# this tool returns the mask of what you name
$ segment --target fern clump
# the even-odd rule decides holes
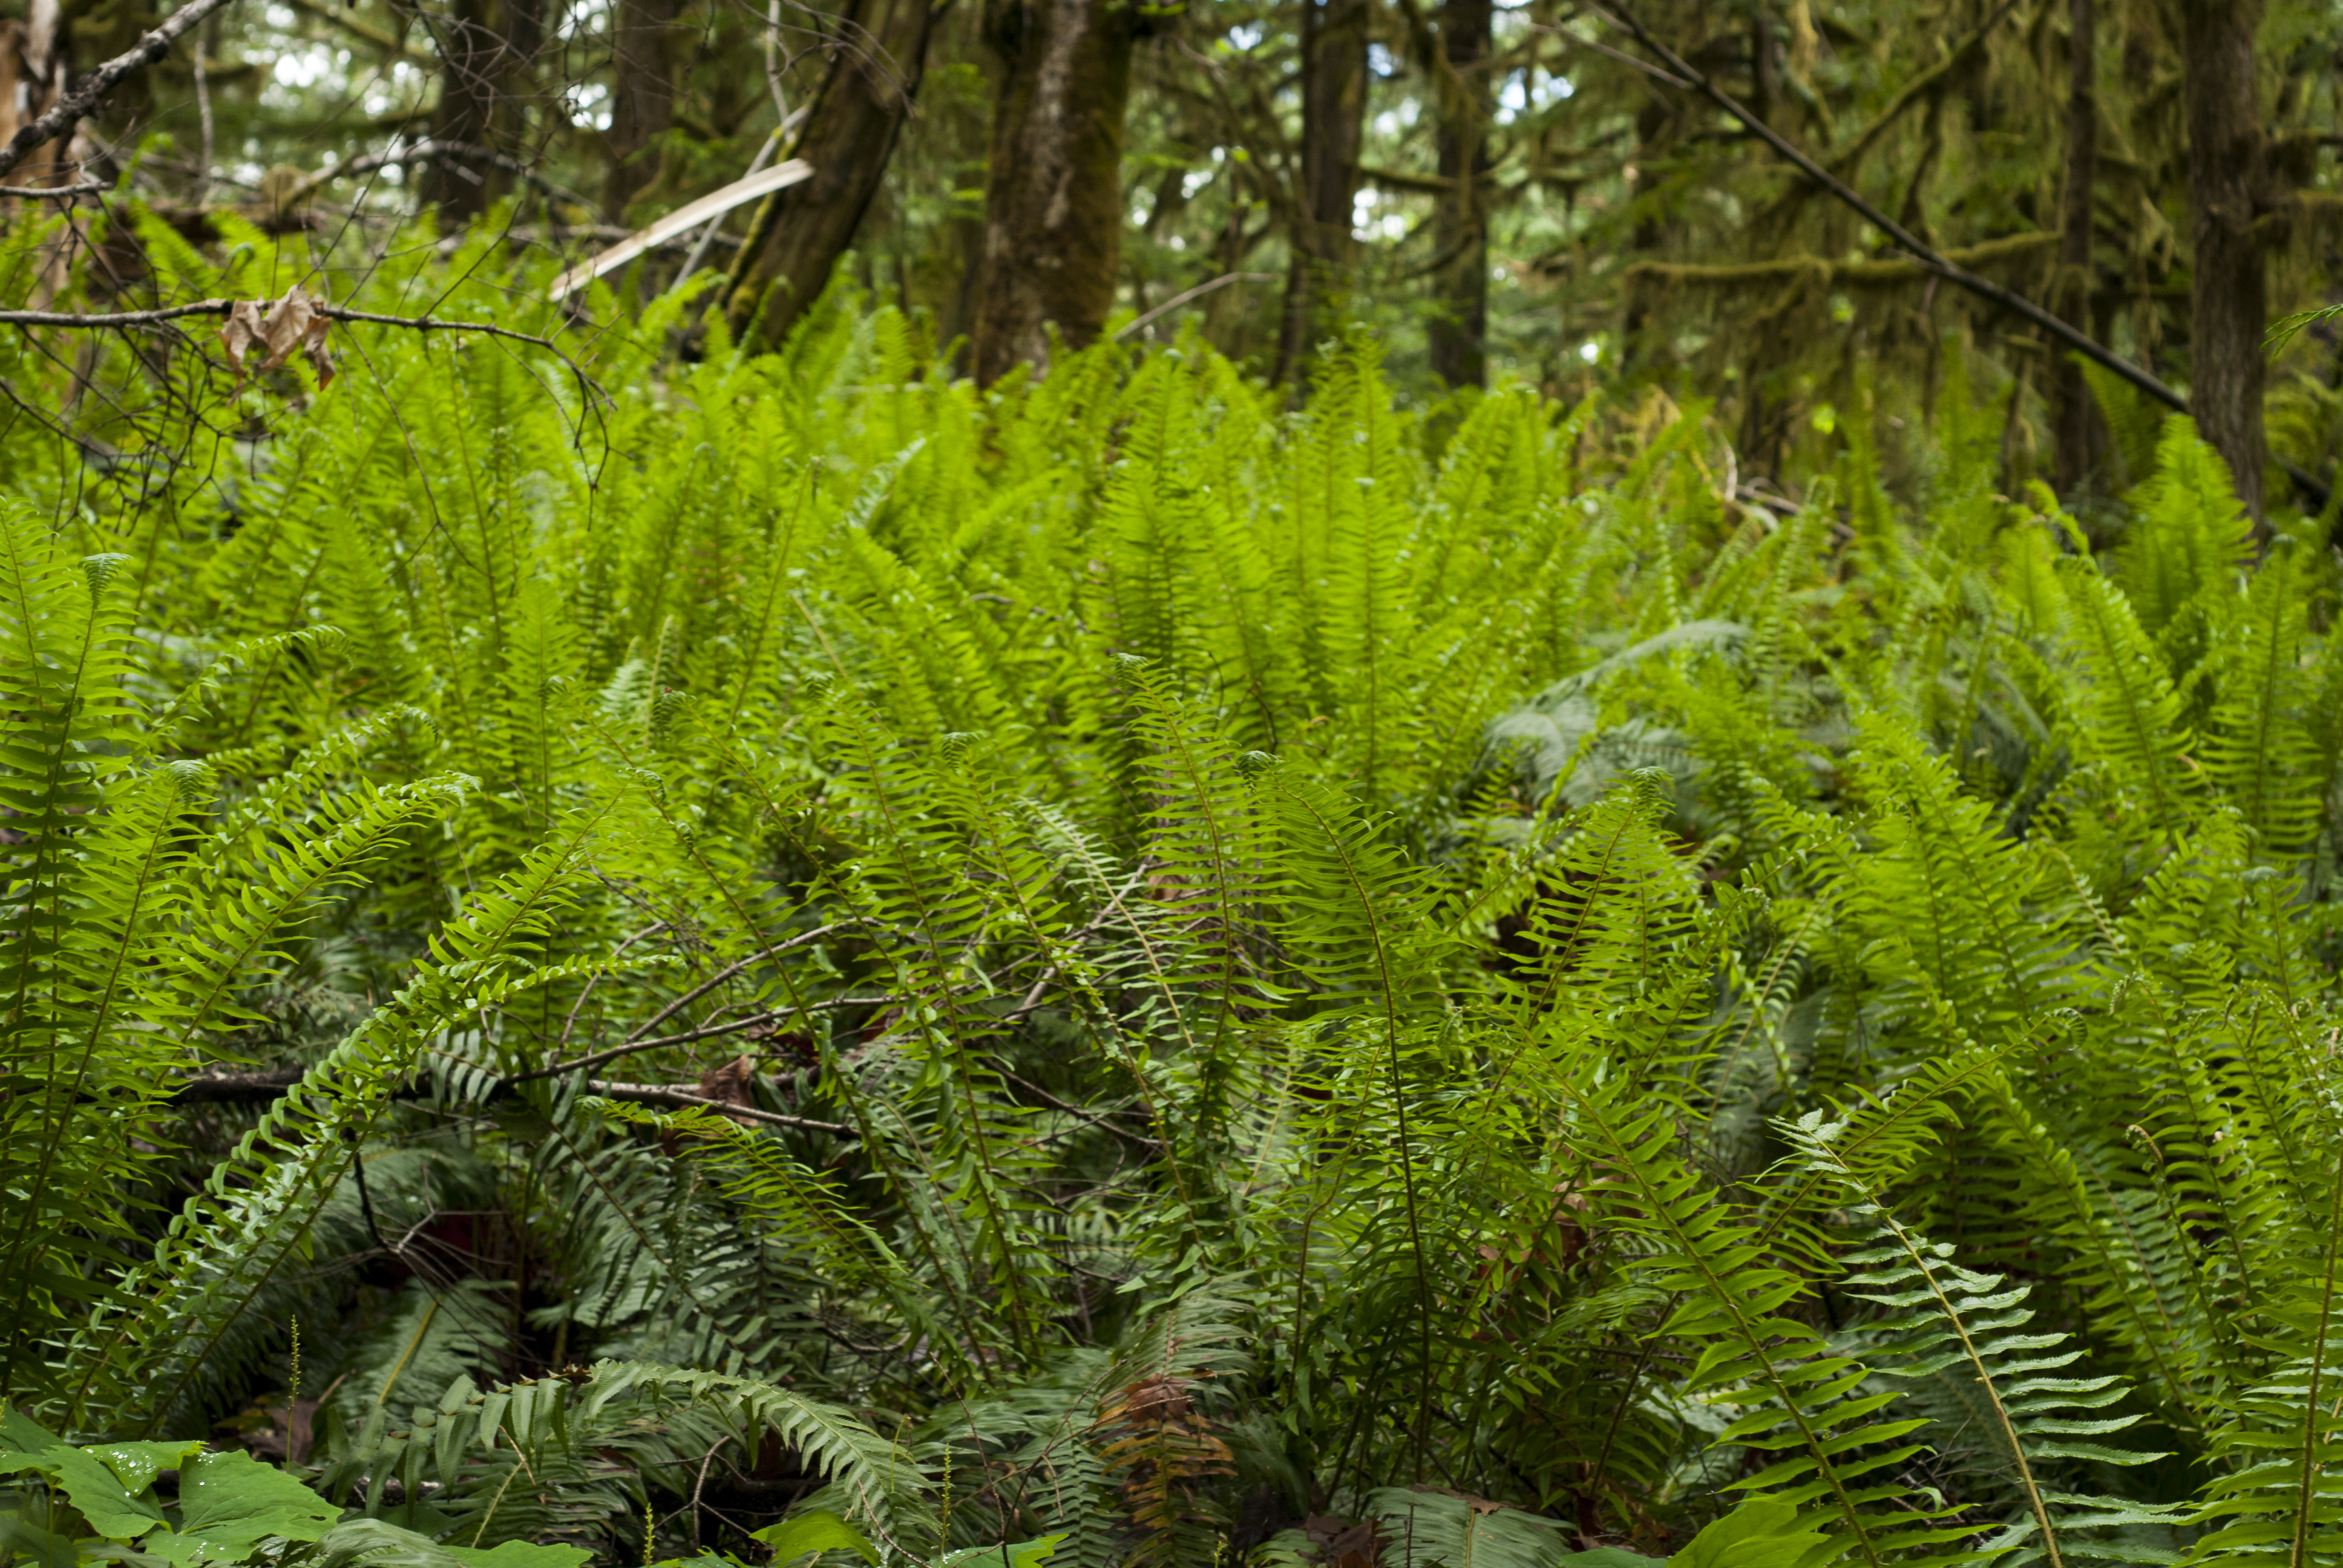
[[[7,1057],[0,1095],[9,1552],[44,1561],[424,1562],[537,1547],[628,1563],[774,1546],[885,1563],[1433,1563],[2318,1561],[2331,1544],[2335,1192],[2336,578],[2306,537],[2255,555],[2212,457],[2176,421],[2107,559],[2055,507],[2003,499],[1965,407],[1924,495],[1888,495],[1859,456],[1776,509],[1745,505],[1714,427],[1499,391],[1436,423],[1394,401],[1364,344],[1334,359],[1303,415],[1196,345],[1143,358],[1104,345],[980,395],[890,309],[816,311],[780,354],[659,361],[675,300],[596,341],[582,385],[538,350],[377,333],[299,407],[245,391],[256,435],[233,471],[170,460],[176,404],[142,415],[151,463],[82,477],[35,427],[10,426],[0,596]],[[296,1528],[206,1545],[161,1478],[247,1473],[308,1497]],[[106,350],[83,373],[126,387],[151,369]]]

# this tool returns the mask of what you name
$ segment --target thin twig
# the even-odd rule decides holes
[[[1560,39],[1570,45],[1587,49],[1624,65],[1666,85],[1682,89],[1694,88],[1695,84],[1604,44],[1564,28],[1534,25],[1531,31],[1544,33]]]
[[[583,196],[545,179],[522,161],[491,148],[467,142],[429,139],[398,152],[366,156],[313,172],[280,199],[282,207],[291,208],[335,179],[359,177],[387,168],[444,159],[484,163],[514,174],[551,196],[586,208],[592,206]]]
[[[212,298],[183,305],[139,311],[87,314],[25,310],[0,311],[0,326],[48,327],[76,328],[121,328],[159,325],[193,316],[228,316],[236,302],[227,298]],[[520,341],[561,354],[559,347],[548,338],[491,324],[463,322],[431,317],[405,317],[357,310],[339,306],[317,305],[315,313],[336,321],[400,327],[417,330],[473,332]]]
[[[511,1076],[504,1081],[518,1082],[560,1076],[598,1066],[620,1057],[737,1033],[806,1013],[840,1010],[857,1006],[894,1004],[904,1000],[888,995],[836,998],[752,1014],[735,1020],[665,1036],[626,1042],[592,1054]]]
[[[31,199],[44,197],[69,197],[106,193],[114,188],[109,182],[93,179],[81,181],[70,186],[47,187],[33,186],[0,186],[0,196]]]
[[[790,1116],[718,1100],[664,1086],[589,1081],[585,1087],[591,1092],[610,1099],[637,1102],[706,1108],[776,1125],[841,1134],[851,1134],[854,1130],[842,1124]]]
[[[1180,306],[1233,283],[1250,281],[1275,281],[1282,275],[1264,272],[1234,272],[1225,274],[1181,293],[1121,327],[1114,335],[1114,339],[1118,341]]]

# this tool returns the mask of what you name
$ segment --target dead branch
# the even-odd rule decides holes
[[[0,326],[43,327],[98,329],[150,327],[196,316],[229,316],[237,302],[225,298],[212,298],[187,304],[147,310],[107,313],[80,313],[20,310],[0,311]],[[334,321],[397,327],[424,331],[471,332],[508,338],[542,347],[568,358],[551,339],[492,324],[458,321],[430,317],[403,317],[357,310],[339,306],[318,305],[316,313]]]
[[[28,199],[47,197],[70,198],[109,192],[113,187],[110,183],[100,180],[84,180],[69,186],[46,187],[0,185],[0,196]]]
[[[192,0],[144,35],[129,51],[100,65],[41,116],[20,127],[0,151],[0,175],[11,170],[40,146],[68,132],[75,124],[97,106],[121,81],[163,56],[178,39],[227,4],[229,0]]]

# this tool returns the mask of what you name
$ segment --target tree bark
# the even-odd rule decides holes
[[[2093,232],[2097,130],[2094,0],[2070,0],[2070,79],[2059,264],[2060,289],[2056,304],[2060,315],[2084,331],[2092,328]],[[2056,488],[2063,497],[2076,494],[2104,459],[2107,445],[2104,427],[2078,361],[2070,355],[2061,361],[2053,380],[2055,416],[2055,460]]]
[[[21,126],[37,120],[65,89],[68,73],[65,54],[67,36],[56,0],[35,0],[26,7],[27,18],[0,20],[0,146],[11,142]],[[72,130],[69,126],[62,136],[33,151],[7,174],[8,184],[29,185],[71,182],[63,177],[72,172],[61,166],[71,145]]]
[[[1439,176],[1447,183],[1436,198],[1433,228],[1439,264],[1434,272],[1436,309],[1428,331],[1431,368],[1451,387],[1485,385],[1488,242],[1480,177],[1486,166],[1488,101],[1487,63],[1491,36],[1492,0],[1445,0],[1441,11],[1440,46],[1457,84],[1453,101],[1442,104],[1437,146]]]
[[[2264,528],[2263,337],[2268,325],[2264,249],[2253,228],[2265,152],[2256,82],[2254,44],[2263,0],[2183,0],[2183,46],[2193,256],[2189,401],[2200,434],[2227,461],[2239,497]]]
[[[538,50],[543,31],[537,0],[456,0],[446,16],[432,23],[435,40],[442,62],[440,99],[431,121],[433,140],[484,146],[510,154],[518,107],[511,95],[516,76]],[[421,201],[437,211],[444,226],[477,219],[508,187],[508,174],[493,166],[463,159],[437,158],[426,165],[417,188]]]
[[[1275,379],[1280,384],[1301,377],[1318,340],[1334,327],[1342,287],[1354,256],[1352,235],[1367,79],[1369,0],[1302,0],[1301,55],[1302,109],[1302,166]]]
[[[618,0],[613,45],[613,95],[610,126],[605,140],[610,163],[605,179],[603,204],[609,221],[624,223],[626,208],[658,178],[659,159],[654,145],[674,126],[677,66],[675,57],[683,30],[679,26],[679,0]]]
[[[987,385],[1021,362],[1046,368],[1051,323],[1070,348],[1086,346],[1100,333],[1115,295],[1122,219],[1120,162],[1139,7],[1130,0],[992,0],[986,19],[988,38],[1004,63],[989,153],[984,258],[973,353],[978,381]]]
[[[736,268],[726,307],[736,335],[753,328],[761,343],[778,343],[815,302],[850,244],[879,188],[921,78],[933,14],[928,0],[857,0],[830,45],[830,65],[791,154],[813,166],[813,177],[775,194],[760,207]]]

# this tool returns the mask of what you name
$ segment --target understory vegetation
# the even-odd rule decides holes
[[[2329,1563],[2343,1553],[2343,1138],[2333,985],[2343,653],[2324,524],[2280,514],[2263,540],[2187,420],[2140,431],[2140,487],[2089,536],[2043,487],[2000,493],[2006,410],[1953,383],[1890,464],[1862,407],[1796,503],[1756,499],[1703,407],[1469,391],[1426,412],[1395,404],[1364,338],[1329,357],[1304,410],[1191,337],[1146,355],[1105,342],[978,390],[898,313],[831,293],[778,354],[662,361],[689,289],[608,330],[582,360],[485,336],[339,327],[333,385],[297,362],[219,401],[205,360],[0,344],[11,384],[120,403],[70,439],[26,417],[0,431],[0,829],[4,829],[0,1545],[23,1563],[538,1568],[709,1556],[1084,1568],[1543,1568],[1585,1563]],[[534,330],[457,256],[369,286],[446,289],[437,315]],[[253,293],[155,230],[190,293]]]

